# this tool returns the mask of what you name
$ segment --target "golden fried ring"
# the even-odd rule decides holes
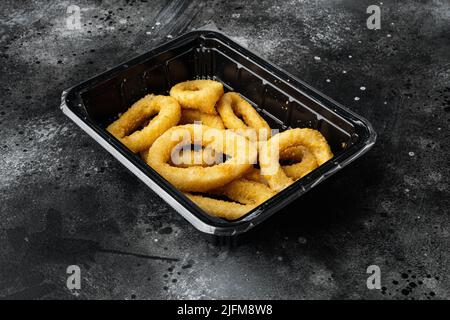
[[[182,109],[181,114],[180,125],[187,124],[191,124],[197,121],[204,125],[215,128],[220,129],[225,129],[224,123],[219,115],[215,115],[202,112],[198,110],[186,109]]]
[[[135,153],[148,149],[157,138],[167,130],[175,125],[179,122],[181,115],[181,110],[180,106],[176,100],[167,96],[147,95],[135,103],[123,114],[115,121],[107,127],[108,131],[128,148]],[[151,117],[156,114],[158,114],[141,130],[134,131],[141,126]]]
[[[191,109],[196,109],[202,112],[210,114],[216,114],[215,105],[224,92],[223,85],[219,82],[211,80],[192,80],[179,83],[172,87],[169,94],[178,101],[182,108]]]
[[[215,199],[200,195],[184,194],[203,210],[207,213],[211,215],[224,218],[230,220],[235,220],[241,217],[247,213],[254,208],[254,205],[245,205],[238,203],[234,202]]]
[[[279,159],[282,160],[290,160],[298,162],[291,165],[283,165],[282,168],[285,174],[290,178],[297,180],[301,178],[313,170],[318,166],[315,158],[313,154],[308,149],[303,146],[296,146],[290,147],[284,150],[280,150]],[[266,184],[268,184],[265,178],[261,175],[261,171],[255,168],[251,168],[243,177],[250,180]]]
[[[249,180],[265,184],[265,185],[269,185],[268,184],[266,180],[261,174],[260,169],[254,168],[254,167],[247,171],[247,173],[242,177],[244,178],[248,180]]]
[[[271,139],[261,144],[259,156],[259,162],[261,169],[261,173],[267,181],[272,190],[276,191],[280,191],[294,182],[293,178],[289,178],[283,170],[279,162],[279,152],[280,152],[288,148],[301,145],[307,148],[314,156],[319,166],[333,157],[331,150],[326,140],[320,132],[316,130],[307,128],[296,128],[294,129],[290,129],[273,136]]]
[[[272,197],[275,193],[267,186],[261,183],[256,182],[241,178],[233,181],[225,186],[210,192],[212,194],[223,195],[234,201],[229,201],[219,200],[205,196],[194,195],[186,194],[190,199],[206,212],[211,215],[231,220],[238,219],[260,204]]]
[[[142,151],[138,154],[140,154],[140,158],[144,161],[146,162],[146,160],[148,156],[149,149],[146,149]]]
[[[289,177],[295,180],[297,180],[301,178],[313,170],[318,167],[317,161],[313,153],[307,148],[303,146],[294,146],[286,149],[280,152],[280,160],[293,160],[299,162],[291,165],[286,165],[282,166],[284,173]]]
[[[231,182],[225,186],[217,189],[212,192],[217,193],[226,196],[231,199],[238,202],[245,204],[251,204],[258,205],[262,203],[272,197],[275,193],[266,185],[262,183],[249,180],[244,178],[240,178]]]
[[[256,145],[245,138],[228,130],[221,130],[196,124],[191,124],[171,128],[158,138],[153,144],[148,152],[147,163],[174,186],[182,191],[195,192],[203,192],[224,186],[233,180],[242,176],[256,162],[257,156],[257,149]],[[208,167],[194,166],[183,168],[173,166],[168,163],[170,159],[173,149],[178,145],[197,144],[210,148],[218,153],[225,154],[230,157],[225,162]],[[194,142],[196,136],[201,138]]]
[[[229,92],[224,94],[217,104],[217,109],[224,123],[226,128],[234,130],[252,140],[252,141],[267,140],[271,135],[271,129],[269,125],[249,103],[236,92]],[[242,117],[242,121],[240,117]]]

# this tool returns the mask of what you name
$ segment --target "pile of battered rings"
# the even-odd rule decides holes
[[[211,80],[193,80],[176,84],[170,91],[170,96],[148,94],[135,103],[115,121],[107,127],[108,131],[134,153],[139,153],[143,160],[163,177],[182,192],[208,214],[230,220],[238,219],[279,192],[333,157],[331,150],[326,140],[319,131],[308,128],[296,128],[273,134],[269,125],[252,106],[242,96],[235,92],[224,93],[223,85],[219,82]]]

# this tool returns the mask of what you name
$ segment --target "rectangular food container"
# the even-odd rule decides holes
[[[368,121],[337,103],[293,76],[261,58],[217,31],[201,30],[187,33],[144,54],[73,87],[63,92],[61,110],[134,174],[200,231],[219,236],[231,236],[243,233],[254,227],[370,149],[376,141],[376,134]],[[334,154],[333,158],[236,221],[229,221],[208,215],[145,163],[105,130],[106,126],[116,119],[119,113],[123,113],[136,101],[148,93],[163,94],[167,95],[173,85],[182,81],[205,78],[219,80],[228,91],[236,91],[245,97],[267,121],[272,128],[283,130],[296,127],[307,127],[317,129],[326,137]]]

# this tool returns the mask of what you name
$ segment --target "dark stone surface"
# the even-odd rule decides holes
[[[192,2],[176,1],[76,1],[81,8],[82,30],[67,30],[66,23],[68,1],[8,1],[1,2],[0,33],[0,142],[0,296],[14,298],[111,298],[115,299],[172,298],[257,298],[318,299],[322,298],[411,299],[450,299],[449,267],[450,263],[449,171],[450,67],[450,6],[448,1],[387,1],[382,6],[382,30],[373,31],[366,28],[366,8],[372,1],[256,1],[243,4],[239,1]],[[61,90],[146,51],[170,37],[211,22],[241,43],[289,71],[370,120],[379,134],[378,142],[370,152],[294,203],[239,241],[234,249],[215,245],[196,230],[59,111]],[[76,297],[66,287],[66,267],[72,264],[80,265],[82,274],[82,288]],[[373,263],[381,268],[383,290],[368,290],[366,268]],[[180,259],[169,262],[156,256]]]

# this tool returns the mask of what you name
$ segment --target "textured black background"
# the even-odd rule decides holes
[[[449,191],[450,31],[450,4],[449,0],[421,1],[386,1],[382,4],[369,1],[256,1],[243,3],[239,1],[21,1],[3,0],[0,5],[0,296],[11,298],[111,298],[116,299],[215,298],[312,299],[329,298],[448,299],[450,295],[448,272],[450,258]],[[214,245],[126,170],[94,141],[66,118],[58,109],[62,90],[146,51],[171,37],[210,23],[239,42],[334,98],[371,121],[379,136],[376,146],[367,154],[297,201],[242,239],[234,249]],[[71,264],[80,265],[82,274],[82,289],[75,295],[66,289],[66,267]],[[366,268],[373,263],[381,267],[383,290],[368,290]],[[66,9],[71,3],[81,7],[82,30],[67,30]],[[381,30],[368,30],[366,9],[369,4],[379,4],[382,10]],[[178,262],[164,261],[150,256],[178,258]]]

